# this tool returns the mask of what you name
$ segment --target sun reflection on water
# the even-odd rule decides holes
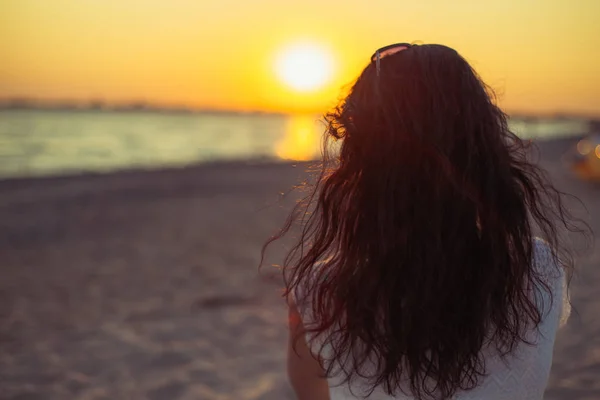
[[[324,128],[323,123],[318,120],[314,115],[307,116],[300,115],[296,116],[290,116],[287,122],[284,137],[275,144],[275,152],[277,156],[283,159],[303,161],[317,158],[319,154],[322,135]]]

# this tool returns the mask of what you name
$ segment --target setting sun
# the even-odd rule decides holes
[[[296,90],[306,92],[319,89],[325,85],[331,79],[333,67],[333,63],[331,55],[324,49],[314,44],[298,44],[284,49],[279,55],[275,66],[277,75],[282,82],[288,86]]]

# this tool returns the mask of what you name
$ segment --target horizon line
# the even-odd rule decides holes
[[[188,105],[182,104],[167,104],[145,100],[116,101],[112,102],[99,99],[80,100],[66,99],[44,99],[29,97],[0,97],[0,110],[79,111],[96,111],[141,112],[145,111],[156,112],[191,113],[253,114],[272,115],[325,114],[325,110],[318,111],[294,112],[277,111],[254,109],[243,109]],[[510,117],[527,119],[528,118],[542,118],[563,119],[576,118],[580,119],[599,120],[600,114],[595,114],[559,111],[535,112],[524,110],[504,110]]]

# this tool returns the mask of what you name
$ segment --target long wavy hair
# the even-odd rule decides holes
[[[328,376],[342,372],[346,383],[360,377],[373,390],[378,386],[392,396],[407,385],[415,398],[450,398],[456,391],[473,389],[486,372],[481,348],[492,343],[503,357],[511,353],[519,343],[527,343],[526,332],[539,326],[542,316],[531,295],[531,289],[550,290],[532,266],[534,236],[539,233],[548,243],[559,266],[569,274],[574,262],[562,243],[559,226],[580,231],[564,205],[561,193],[554,188],[539,167],[528,160],[528,144],[510,132],[506,116],[495,103],[493,93],[454,49],[434,44],[414,46],[381,59],[378,72],[374,61],[365,68],[341,104],[327,115],[322,168],[305,199],[298,203],[281,231],[264,246],[284,236],[299,219],[303,230],[283,263],[283,273],[287,296],[303,293],[297,304],[310,304],[311,321],[305,321],[305,330],[321,345],[319,355]],[[331,140],[342,142],[332,151]]]

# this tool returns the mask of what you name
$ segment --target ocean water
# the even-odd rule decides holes
[[[211,161],[269,159],[307,160],[318,157],[324,124],[318,120],[318,116],[299,116],[239,114],[126,112],[0,110],[0,178],[68,174],[93,171],[100,172],[132,168],[153,168],[184,165]],[[524,138],[549,138],[585,134],[589,128],[586,120],[564,119],[560,120],[511,120],[511,128]]]

